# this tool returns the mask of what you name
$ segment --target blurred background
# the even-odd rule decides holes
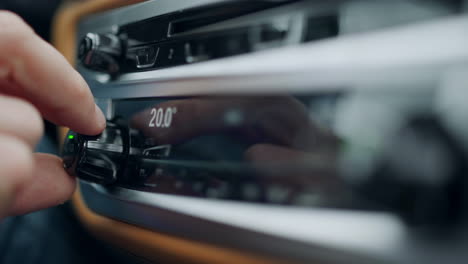
[[[0,0],[0,9],[4,9],[9,10],[18,14],[30,24],[35,29],[37,33],[45,39],[49,39],[50,33],[50,28],[51,20],[62,0],[44,0],[40,1],[34,0]]]

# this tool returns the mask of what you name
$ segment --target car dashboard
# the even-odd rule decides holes
[[[106,131],[95,138],[70,132],[65,137],[64,164],[68,171],[81,179],[75,199],[78,215],[87,226],[102,239],[152,261],[200,263],[462,263],[468,256],[466,252],[467,172],[468,128],[466,123],[468,70],[467,2],[459,1],[299,1],[158,0],[139,2],[115,9],[80,16],[68,41],[57,43],[89,84],[98,104],[109,119]]]

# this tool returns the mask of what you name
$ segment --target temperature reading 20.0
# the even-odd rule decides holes
[[[149,127],[154,128],[154,127],[159,128],[170,128],[172,125],[173,117],[177,112],[177,108],[173,107],[174,108],[152,108],[150,113],[151,117],[149,124]]]

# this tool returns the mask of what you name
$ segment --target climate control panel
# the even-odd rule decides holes
[[[87,181],[111,187],[116,186],[147,192],[256,203],[312,207],[388,211],[396,212],[412,224],[443,224],[447,221],[458,221],[462,207],[466,154],[449,129],[435,116],[390,111],[394,106],[403,109],[409,107],[402,105],[380,105],[367,98],[356,107],[356,98],[345,94],[336,93],[316,96],[240,96],[236,97],[216,96],[115,101],[115,119],[108,122],[106,130],[100,135],[92,137],[69,132],[64,149],[64,165],[69,173]],[[425,201],[433,201],[430,207],[425,206]],[[376,129],[368,130],[369,125]]]

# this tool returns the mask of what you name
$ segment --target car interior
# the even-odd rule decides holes
[[[468,259],[468,88],[468,0],[135,0],[68,0],[64,1],[0,0],[0,8],[17,13],[44,39],[51,43],[86,80],[97,104],[106,116],[107,126],[103,133],[91,137],[45,121],[46,133],[36,151],[59,155],[67,172],[80,180],[71,200],[60,206],[26,215],[7,218],[0,222],[0,263],[152,263],[331,263],[466,263]]]

